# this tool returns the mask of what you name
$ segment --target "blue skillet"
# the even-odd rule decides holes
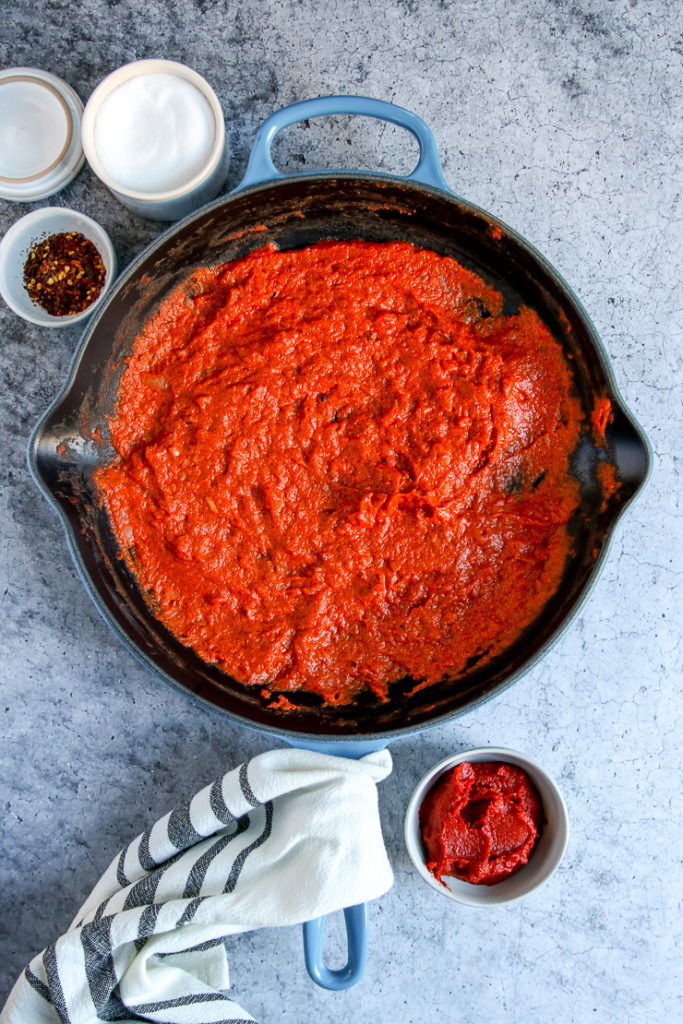
[[[567,629],[591,591],[603,567],[617,521],[647,481],[651,458],[647,439],[619,396],[607,356],[593,325],[573,292],[549,262],[513,229],[452,193],[444,180],[435,141],[426,123],[410,111],[373,98],[332,96],[301,102],[275,112],[259,128],[244,178],[236,190],[205,207],[160,236],[129,266],[83,334],[63,389],[34,430],[27,453],[31,474],[64,525],[68,546],[87,591],[104,618],[128,649],[158,677],[204,708],[292,745],[354,758],[462,715],[502,692],[539,661]],[[347,707],[326,708],[314,694],[297,695],[296,708],[284,717],[260,693],[233,680],[183,646],[155,619],[120,553],[93,480],[93,470],[112,457],[106,416],[113,412],[119,378],[136,334],[170,291],[196,268],[234,259],[271,241],[282,249],[300,248],[329,238],[409,242],[456,258],[502,292],[508,313],[525,304],[535,309],[562,345],[573,368],[575,388],[589,423],[595,397],[608,396],[615,411],[602,446],[587,427],[573,456],[572,471],[581,483],[581,508],[571,525],[574,544],[560,585],[535,622],[500,657],[413,694],[414,679],[404,678],[392,685],[389,702],[379,703],[370,693]],[[416,168],[407,176],[339,171],[283,176],[272,163],[271,145],[283,127],[332,113],[364,115],[394,123],[410,131],[421,150]],[[326,988],[342,989],[358,982],[367,957],[367,905],[345,909],[349,953],[347,966],[335,972],[322,964],[323,919],[304,925],[305,959],[311,977]],[[603,460],[614,465],[620,486],[605,504],[597,470]]]

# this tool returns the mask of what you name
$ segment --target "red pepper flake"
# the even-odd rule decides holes
[[[66,232],[51,235],[33,244],[24,266],[24,285],[31,299],[53,316],[68,316],[80,313],[93,303],[99,295],[104,284],[106,273],[101,256],[94,244],[79,232]]]

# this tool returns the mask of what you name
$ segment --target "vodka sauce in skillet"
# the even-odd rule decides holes
[[[237,680],[269,692],[314,691],[329,704],[345,704],[366,688],[386,700],[390,683],[410,675],[420,687],[488,660],[510,646],[558,587],[570,546],[567,524],[579,503],[579,484],[567,471],[583,417],[561,348],[532,309],[504,317],[501,296],[454,260],[404,243],[324,242],[294,252],[265,247],[231,263],[197,271],[169,297],[139,335],[121,379],[111,433],[118,457],[97,475],[122,551],[156,615],[178,639]],[[273,704],[287,711],[291,703],[282,695]]]

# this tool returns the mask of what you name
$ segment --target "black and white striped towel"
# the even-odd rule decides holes
[[[238,1024],[254,1019],[224,993],[229,984],[224,936],[258,928],[299,923],[381,895],[392,885],[392,873],[386,856],[378,816],[376,784],[391,772],[391,756],[384,750],[356,761],[306,751],[285,749],[269,751],[234,769],[147,829],[116,857],[77,915],[68,932],[34,959],[18,980],[0,1016],[0,1024],[96,1024],[101,1021],[153,1021],[162,1024]]]

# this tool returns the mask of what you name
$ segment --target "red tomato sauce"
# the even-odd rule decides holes
[[[303,689],[320,694],[327,704],[347,703],[366,688],[386,700],[390,683],[410,675],[421,686],[458,673],[505,650],[534,619],[558,586],[570,547],[567,525],[579,502],[579,485],[568,473],[569,457],[578,440],[581,411],[560,346],[536,314],[527,307],[505,317],[500,295],[454,260],[404,243],[326,242],[286,253],[267,246],[227,265],[198,270],[166,300],[138,337],[123,374],[110,430],[117,458],[97,475],[121,548],[156,616],[185,644],[238,681],[282,694]]]
[[[427,868],[442,882],[444,876],[456,877],[474,884],[493,885],[508,877],[527,863],[542,828],[543,818],[540,798],[524,770],[506,763],[475,763],[463,762],[444,775],[428,793],[420,808],[419,818],[423,841],[427,855]]]

